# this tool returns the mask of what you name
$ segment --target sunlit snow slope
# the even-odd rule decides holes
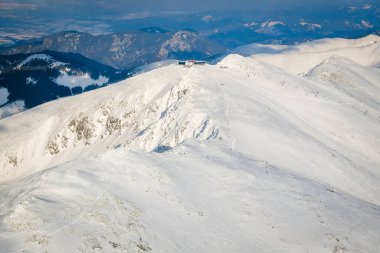
[[[321,56],[310,54],[320,60],[305,68],[302,51],[298,57],[292,56],[292,68],[298,66],[296,73],[305,72],[304,76],[295,75],[288,69],[260,61],[256,57],[228,56],[215,66],[206,65],[189,68],[171,65],[131,78],[118,84],[73,97],[51,102],[0,121],[0,252],[11,252],[376,252],[380,246],[380,70],[374,66],[377,59],[367,65],[365,59],[353,59],[343,54]],[[362,58],[368,57],[368,47],[354,47]],[[349,48],[331,39],[331,46]],[[272,54],[273,60],[282,57],[282,53]],[[374,37],[362,38],[370,44]]]
[[[341,56],[364,66],[379,67],[380,65],[380,37],[375,35],[370,35],[366,37],[358,39],[323,39],[293,46],[275,45],[261,45],[254,44],[241,47],[235,51],[246,56],[252,55],[251,57],[257,60],[269,63],[281,68],[291,73],[302,75],[306,74],[314,67],[330,57],[335,56]]]

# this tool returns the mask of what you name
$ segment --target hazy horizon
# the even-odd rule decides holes
[[[94,18],[99,15],[118,15],[134,13],[150,13],[151,15],[168,12],[186,12],[193,13],[209,11],[257,10],[272,10],[299,8],[324,8],[346,6],[356,6],[373,3],[375,1],[357,0],[339,0],[333,1],[325,0],[315,1],[307,0],[301,2],[297,0],[268,0],[264,2],[256,0],[236,0],[232,3],[228,0],[222,0],[218,1],[212,0],[195,0],[191,1],[181,0],[175,0],[155,1],[151,0],[133,1],[114,0],[114,1],[97,0],[93,1],[85,0],[80,1],[72,0],[68,0],[63,2],[59,0],[19,0],[15,1],[0,1],[1,18],[29,18],[36,17],[40,18],[49,17],[73,17]]]

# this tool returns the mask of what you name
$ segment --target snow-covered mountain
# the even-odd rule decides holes
[[[140,37],[147,39],[156,39],[169,31],[178,31],[184,28],[190,28],[196,30],[202,35],[223,45],[228,48],[232,48],[250,43],[291,44],[329,37],[359,38],[373,33],[380,34],[380,1],[353,1],[352,5],[340,4],[312,6],[308,5],[298,8],[291,7],[275,9],[271,8],[266,10],[256,5],[250,8],[246,5],[236,10],[230,9],[224,11],[220,10],[198,10],[194,12],[166,13],[156,12],[152,15],[144,13],[127,14],[123,12],[119,15],[102,18],[98,16],[82,15],[83,10],[79,9],[79,16],[74,17],[72,13],[66,13],[69,17],[70,22],[63,22],[57,17],[47,17],[43,15],[38,15],[38,9],[33,12],[34,22],[22,22],[15,13],[6,13],[10,10],[3,9],[2,22],[3,26],[0,32],[0,47],[19,44],[26,40],[69,30],[74,30],[96,34],[109,34],[115,31],[118,38],[123,42],[123,36],[118,36],[130,31],[136,31],[145,32],[136,36],[138,43],[149,43],[139,39],[140,35],[149,33],[157,35]],[[92,36],[88,36],[89,41],[94,42]],[[104,49],[103,45],[99,42],[98,47]],[[89,53],[94,50],[88,47]],[[25,13],[19,13],[22,17]],[[134,55],[133,50],[129,54]],[[124,50],[121,45],[120,50]]]
[[[55,99],[77,94],[113,83],[122,80],[126,79],[129,75],[127,71],[123,71],[101,64],[77,54],[46,51],[40,53],[30,54],[0,55],[0,119]]]
[[[301,76],[281,67],[260,60],[255,56],[229,55],[216,65],[195,66],[191,68],[169,65],[128,79],[117,84],[79,95],[50,102],[0,121],[0,245],[2,251],[51,252],[313,252],[375,252],[379,248],[380,222],[380,141],[379,68],[380,58],[368,60],[373,54],[371,41],[376,37],[369,37],[359,40],[344,41],[324,40],[332,55],[324,55],[318,50],[313,54],[305,44],[289,59],[290,66],[299,66],[297,73],[304,72],[305,52],[313,58],[323,56],[306,74]],[[272,53],[273,60],[288,52]],[[358,51],[357,58],[349,56],[351,51]]]
[[[89,58],[110,66],[121,69],[130,69],[162,60],[171,59],[183,59],[194,58],[205,59],[216,54],[224,52],[224,47],[191,30],[180,30],[175,32],[171,32],[158,28],[152,27],[152,28],[122,33],[105,34],[96,36],[91,34],[73,31],[64,32],[24,42],[22,44],[10,47],[0,48],[0,54],[36,53],[45,50],[74,53],[79,53]]]
[[[258,11],[248,10],[236,16],[236,19],[228,18],[228,14],[223,18],[214,13],[214,22],[209,22],[205,27],[209,29],[209,24],[216,26],[208,33],[210,38],[215,40],[229,48],[243,45],[251,43],[274,44],[292,44],[329,37],[330,38],[342,37],[347,38],[357,38],[365,36],[369,34],[380,34],[380,7],[378,2],[371,4],[364,4],[356,3],[358,6],[342,7],[344,6],[328,8],[325,4],[322,8],[314,7],[305,7],[294,9],[291,8],[286,10],[282,9],[265,11],[261,9]],[[195,29],[202,30],[195,26]]]
[[[291,73],[300,74],[306,74],[319,64],[324,63],[324,60],[328,62],[330,57],[340,56],[356,62],[362,65],[374,67],[380,67],[380,37],[375,35],[370,35],[360,39],[353,40],[345,39],[324,39],[293,46],[280,46],[262,45],[258,47],[257,45],[253,44],[251,50],[249,45],[242,48],[251,52],[257,50],[252,57],[258,60],[272,64]],[[302,61],[302,65],[298,63]],[[276,52],[282,52],[279,54]]]

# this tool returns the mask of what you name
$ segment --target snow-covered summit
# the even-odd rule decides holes
[[[177,66],[168,66],[125,81],[106,89],[101,89],[83,96],[78,96],[72,99],[62,99],[56,102],[47,104],[18,116],[2,120],[1,124],[4,128],[12,130],[0,133],[2,141],[1,148],[1,179],[6,180],[33,168],[37,169],[46,168],[73,159],[81,154],[88,153],[94,154],[101,153],[109,148],[122,147],[127,149],[140,148],[145,151],[157,150],[174,147],[182,142],[187,138],[197,138],[201,140],[216,138],[221,134],[217,124],[223,108],[220,104],[221,92],[217,87],[214,80],[205,80],[203,75],[196,69],[187,70]],[[18,142],[9,137],[15,135],[22,141]],[[218,116],[211,117],[218,111]]]
[[[299,25],[300,25],[307,28],[307,30],[311,30],[320,29],[322,28],[322,25],[321,24],[313,23],[309,23],[307,22],[303,19],[301,19],[299,23]]]
[[[288,68],[252,57],[229,55],[218,64],[186,68],[176,65],[169,65],[134,77],[114,85],[76,96],[51,102],[0,121],[0,249],[5,252],[19,251],[90,252],[300,252],[374,252],[379,248],[380,206],[380,135],[378,128],[380,121],[380,109],[376,98],[380,97],[380,71],[365,63],[373,61],[365,58],[377,43],[360,47],[339,47],[337,40],[326,40],[315,44],[333,48],[341,56],[325,55],[319,50],[308,53],[313,62],[311,69],[303,76],[293,74]],[[305,54],[292,54],[292,65],[302,70]],[[362,56],[360,61],[350,59],[353,54]],[[274,59],[290,52],[271,54]],[[346,42],[352,45],[359,41]]]
[[[267,22],[263,22],[261,25],[262,28],[268,27],[272,27],[278,25],[284,26],[285,24],[284,22],[280,21],[265,21]]]

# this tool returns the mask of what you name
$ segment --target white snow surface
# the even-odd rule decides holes
[[[285,46],[286,50],[283,49],[281,54],[268,52],[260,53],[252,55],[253,58],[260,61],[269,63],[289,72],[295,74],[303,75],[308,72],[314,67],[330,57],[335,56],[339,56],[344,57],[364,66],[380,66],[380,37],[375,35],[370,35],[366,37],[354,40],[346,39],[323,39],[293,46]],[[258,48],[254,43],[251,47]],[[245,49],[250,49],[246,45]]]
[[[38,80],[37,80],[32,77],[27,77],[26,80],[26,84],[30,85],[34,85],[37,84]]]
[[[13,102],[8,104],[1,107],[0,108],[0,120],[4,118],[9,117],[13,115],[21,112],[25,110],[25,101],[23,100],[17,100]]]
[[[145,65],[137,68],[133,70],[133,75],[140,74],[160,68],[164,67],[165,66],[173,64],[177,64],[178,61],[176,60],[168,59],[170,60],[165,60],[152,63],[148,64]]]
[[[370,22],[363,20],[361,20],[361,23],[363,27],[368,28],[373,28],[374,27]]]
[[[262,28],[275,26],[278,25],[285,26],[285,23],[281,21],[265,21],[267,22],[263,22],[261,25]]]
[[[362,8],[363,10],[367,9],[371,9],[373,6],[370,4],[365,4]]]
[[[321,29],[322,27],[322,25],[314,23],[309,23],[302,19],[303,20],[300,20],[299,24],[302,26],[309,28],[307,29],[310,30]]]
[[[268,44],[264,44],[254,43],[255,44],[251,44],[240,46],[236,48],[231,51],[231,54],[237,54],[248,57],[248,56],[252,56],[258,54],[279,54],[280,52],[284,52],[290,49],[292,47],[287,45]]]
[[[0,252],[370,252],[376,252],[380,246],[380,140],[379,69],[342,56],[328,57],[301,77],[288,71],[253,58],[230,55],[217,65],[194,66],[190,69],[175,65],[166,66],[134,77],[120,83],[76,96],[50,102],[0,121]],[[299,72],[303,71],[303,56],[299,55]],[[364,46],[351,49],[362,50],[362,58],[368,49]],[[331,40],[331,47],[339,47],[337,40]],[[273,54],[274,59],[285,52]]]
[[[8,101],[9,92],[7,88],[5,88],[1,87],[0,90],[0,106],[1,106],[7,103]]]
[[[52,68],[61,66],[66,65],[68,64],[66,63],[60,62],[53,59],[54,58],[49,55],[45,54],[34,54],[29,56],[18,65],[14,68],[17,69],[21,69],[21,67],[27,64],[36,60],[41,60],[46,62],[49,63]]]
[[[67,72],[62,70],[60,70],[60,76],[59,76],[52,81],[56,83],[59,85],[68,87],[71,89],[76,87],[80,87],[83,89],[91,85],[96,85],[101,86],[106,84],[109,82],[109,78],[102,75],[100,75],[98,79],[92,79],[89,73],[84,73],[75,75],[71,75]]]
[[[210,15],[207,15],[203,17],[202,20],[202,21],[207,22],[214,22],[215,20],[215,18],[214,17]]]
[[[368,66],[380,66],[380,37],[375,35],[371,35],[360,39],[323,39],[297,45],[283,45],[261,44],[251,44],[242,46],[235,49],[231,52],[245,56],[250,56],[259,61],[266,62],[294,74],[304,74],[308,72],[314,67],[333,56],[341,56],[349,59],[361,65]]]

